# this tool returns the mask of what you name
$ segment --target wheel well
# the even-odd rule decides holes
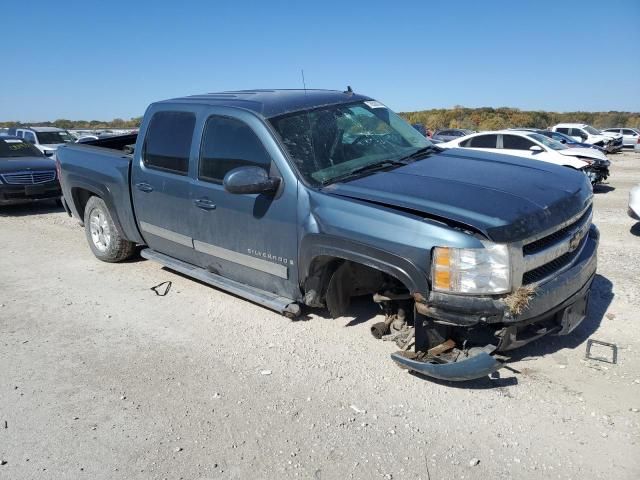
[[[77,213],[82,217],[80,219],[82,223],[84,220],[84,212],[86,205],[88,201],[91,196],[98,196],[97,194],[89,190],[82,188],[73,188],[72,191],[72,199],[76,209]]]
[[[314,259],[309,268],[309,274],[303,284],[304,296],[304,303],[309,306],[316,307],[328,306],[331,311],[332,316],[340,316],[348,306],[350,297],[372,294],[385,291],[409,292],[409,290],[403,283],[393,276],[377,268],[354,261],[330,256],[321,256]],[[339,308],[334,305],[339,304]]]

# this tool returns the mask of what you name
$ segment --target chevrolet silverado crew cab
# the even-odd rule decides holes
[[[368,295],[385,310],[385,321],[371,326],[374,336],[396,341],[400,349],[391,358],[406,368],[441,379],[464,380],[484,376],[502,366],[507,351],[548,334],[568,335],[585,317],[591,284],[595,274],[598,231],[592,224],[592,188],[585,174],[565,167],[488,152],[438,148],[382,103],[349,90],[344,92],[319,90],[258,90],[199,95],[154,103],[147,109],[139,133],[60,147],[57,155],[66,207],[84,226],[88,243],[95,256],[108,263],[126,260],[140,244],[142,257],[292,317],[305,308],[324,308],[332,318],[348,314],[351,297]]]

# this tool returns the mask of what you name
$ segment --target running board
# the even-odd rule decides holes
[[[253,287],[246,285],[210,272],[204,269],[179,260],[147,248],[140,252],[142,257],[159,263],[167,268],[201,281],[210,285],[258,304],[287,316],[292,317],[298,316],[301,311],[300,305],[292,299],[287,298]]]

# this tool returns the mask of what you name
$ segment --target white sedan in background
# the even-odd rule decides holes
[[[584,171],[589,177],[593,185],[607,179],[609,172],[609,161],[604,153],[595,149],[587,148],[571,148],[557,141],[534,132],[513,130],[501,130],[503,131],[484,132],[470,135],[437,145],[444,148],[466,148],[483,151],[488,151],[532,159],[569,167]]]

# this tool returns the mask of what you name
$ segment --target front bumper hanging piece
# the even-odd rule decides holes
[[[482,352],[466,359],[454,362],[447,362],[434,357],[425,361],[416,360],[403,355],[399,351],[391,355],[392,360],[412,371],[431,377],[448,381],[467,381],[485,377],[501,368],[504,364],[486,352]]]

